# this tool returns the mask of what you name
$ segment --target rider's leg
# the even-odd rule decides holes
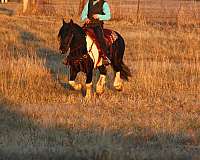
[[[103,28],[101,26],[97,26],[93,28],[94,31],[98,42],[102,51],[100,54],[100,55],[103,59],[104,64],[107,65],[111,63],[109,59],[108,58],[109,55],[107,45],[106,47],[106,43],[104,37]]]

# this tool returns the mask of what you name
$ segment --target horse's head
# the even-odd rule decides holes
[[[86,36],[83,30],[80,26],[73,22],[73,20],[69,20],[71,21],[68,23],[65,22],[63,18],[63,24],[59,32],[58,36],[60,44],[60,48],[59,48],[62,54],[67,53],[67,52],[69,49],[69,48],[73,49],[71,48],[76,48],[77,44],[79,44],[81,42],[82,44],[86,43],[85,36]]]
[[[67,53],[67,52],[69,49],[71,43],[74,36],[73,29],[73,20],[69,20],[71,21],[68,23],[65,22],[63,18],[63,23],[62,27],[61,27],[59,32],[58,37],[60,44],[59,50],[60,50],[62,54]]]

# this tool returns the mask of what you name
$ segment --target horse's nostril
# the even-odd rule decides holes
[[[61,46],[59,49],[60,54],[63,54],[64,52],[64,50]]]

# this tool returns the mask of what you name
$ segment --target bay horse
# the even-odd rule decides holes
[[[81,90],[82,87],[81,84],[75,82],[76,77],[79,71],[83,71],[86,75],[86,98],[90,98],[92,94],[92,85],[93,69],[99,69],[100,75],[96,85],[96,93],[101,94],[104,92],[105,88],[106,77],[107,71],[106,66],[103,66],[102,59],[99,55],[100,49],[99,51],[98,45],[89,33],[84,28],[79,26],[78,24],[74,23],[72,19],[68,23],[63,20],[63,24],[59,31],[58,36],[59,41],[60,45],[59,49],[62,54],[69,53],[66,60],[65,64],[70,66],[70,71],[69,84],[73,89],[77,90]],[[108,45],[109,51],[109,55],[106,55],[110,58],[112,67],[115,72],[114,89],[121,91],[122,89],[122,80],[128,80],[131,75],[130,69],[123,63],[123,59],[125,48],[125,44],[124,40],[120,34],[115,31],[109,30],[104,29],[105,36],[109,41]]]

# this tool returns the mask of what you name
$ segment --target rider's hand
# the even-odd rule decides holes
[[[90,19],[88,17],[85,21],[86,24],[89,24],[90,23]]]
[[[94,14],[93,17],[95,19],[99,19],[98,14]]]

